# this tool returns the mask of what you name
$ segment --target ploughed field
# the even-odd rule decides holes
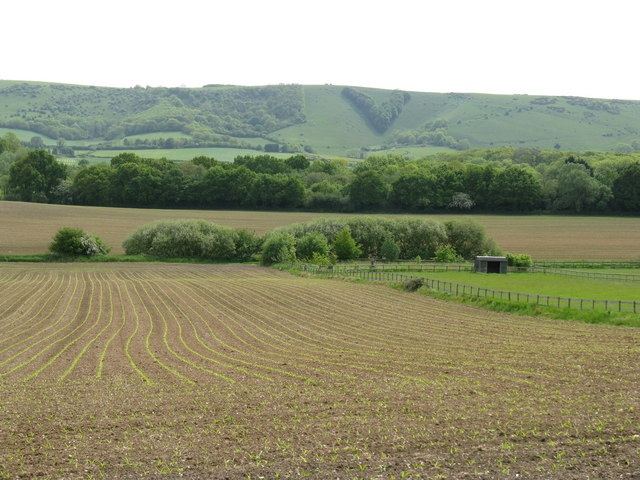
[[[196,218],[235,228],[244,228],[263,234],[277,227],[324,217],[356,216],[356,215],[309,212],[285,212],[145,209],[71,206],[0,201],[0,255],[17,254],[39,254],[47,252],[47,247],[58,230],[65,226],[83,229],[99,236],[111,247],[114,254],[123,253],[122,241],[135,230],[146,223],[158,220]],[[590,217],[550,215],[482,215],[430,214],[425,216],[442,222],[454,219],[471,219],[483,225],[486,231],[506,252],[530,254],[535,260],[546,259],[571,259],[624,260],[640,258],[640,217]],[[382,216],[395,217],[399,215],[388,214]]]
[[[130,478],[146,475],[156,478],[384,478],[606,478],[633,478],[640,473],[640,331],[633,329],[519,317],[475,309],[381,286],[298,277],[253,265],[93,264],[2,264],[0,276],[0,478]]]

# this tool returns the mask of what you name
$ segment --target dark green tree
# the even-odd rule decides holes
[[[432,195],[435,181],[434,177],[423,171],[415,172],[404,174],[392,182],[389,198],[392,205],[397,208],[415,211],[422,210],[433,203]]]
[[[614,202],[617,208],[629,212],[640,213],[640,163],[634,162],[624,167],[620,170],[619,175],[613,182],[612,190]]]
[[[530,211],[540,207],[542,196],[542,186],[535,174],[527,170],[515,166],[513,167],[508,167],[497,173],[491,186],[491,207],[500,210],[511,211],[515,212],[520,211]]]
[[[23,201],[34,202],[47,202],[52,199],[54,190],[62,180],[66,179],[67,171],[66,166],[60,163],[49,153],[44,150],[32,150],[23,158],[15,162],[10,168],[8,186],[11,192]]]
[[[383,207],[386,202],[389,190],[389,186],[382,178],[380,174],[374,171],[366,171],[357,175],[348,186],[350,200],[356,210],[361,210],[374,209]]]
[[[105,165],[93,165],[80,170],[74,179],[72,188],[74,201],[79,204],[84,205],[106,206],[111,204],[111,184],[115,170]]]

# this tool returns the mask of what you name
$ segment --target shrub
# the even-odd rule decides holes
[[[334,253],[332,252],[326,255],[322,255],[315,251],[309,261],[312,265],[332,265],[336,263],[337,259]]]
[[[296,254],[299,259],[304,260],[311,260],[316,255],[323,256],[327,256],[329,252],[329,245],[325,236],[317,232],[311,232],[299,239],[296,244]]]
[[[435,253],[435,261],[443,263],[452,263],[460,260],[460,258],[453,247],[449,245],[445,245],[438,248]]]
[[[336,237],[333,245],[333,249],[336,255],[339,260],[350,260],[358,258],[363,253],[360,247],[352,237],[351,232],[348,228],[344,228]]]
[[[247,261],[252,259],[256,253],[260,251],[261,247],[261,239],[254,233],[245,229],[240,229],[236,231],[237,234],[235,243],[236,259],[240,261]]]
[[[507,253],[506,256],[508,265],[516,267],[529,267],[533,265],[533,262],[531,256],[526,254],[515,254]]]
[[[109,252],[110,248],[98,237],[82,230],[68,227],[64,227],[58,231],[54,237],[52,242],[49,246],[49,250],[53,253],[61,255],[78,256],[82,255],[85,256],[102,255]]]
[[[400,250],[398,246],[393,239],[387,237],[382,244],[380,250],[381,255],[384,260],[388,262],[393,262],[398,259]]]
[[[409,291],[415,291],[424,286],[424,279],[420,278],[413,278],[403,282],[403,288]]]
[[[246,260],[252,257],[257,251],[259,247],[259,239],[249,232],[221,226],[202,220],[185,220],[159,221],[145,225],[134,232],[122,243],[127,255],[143,254],[156,255],[162,257],[174,258],[197,257],[218,260]]]
[[[264,243],[262,250],[262,254],[261,263],[265,265],[294,261],[296,257],[295,243],[295,239],[292,235],[285,233],[278,233],[270,236]]]

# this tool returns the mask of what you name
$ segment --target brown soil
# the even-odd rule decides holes
[[[348,215],[301,212],[214,211],[194,210],[136,209],[53,205],[1,201],[0,206],[0,255],[11,254],[46,254],[48,246],[56,232],[65,226],[83,229],[100,236],[112,249],[112,253],[123,253],[122,243],[125,238],[142,225],[157,220],[188,218],[202,219],[226,226],[249,229],[261,234],[279,226],[308,221],[320,217],[343,217]],[[439,221],[471,218],[484,226],[488,235],[496,240],[497,244],[507,252],[531,254],[534,259],[637,259],[640,255],[640,246],[637,240],[640,233],[640,218],[559,216],[539,215],[520,216],[490,215],[428,215]]]
[[[638,330],[518,317],[477,310],[379,286],[300,278],[255,266],[111,264],[46,266],[3,264],[0,275],[0,478],[416,478],[638,478],[640,474],[640,334]],[[15,285],[22,280],[29,295],[20,296]]]

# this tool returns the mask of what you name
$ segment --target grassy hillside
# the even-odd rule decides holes
[[[158,148],[197,147],[245,147],[261,149],[267,144],[277,143],[283,151],[305,150],[328,156],[364,157],[372,151],[393,149],[411,156],[454,148],[486,148],[506,145],[547,149],[611,151],[628,151],[640,149],[640,102],[636,101],[521,95],[403,92],[358,87],[281,85],[264,87],[210,86],[196,89],[176,88],[133,88],[125,89],[26,82],[0,81],[0,128],[15,131],[25,141],[38,134],[48,146],[64,138],[67,146],[92,148],[115,147],[130,149],[141,144]],[[381,127],[376,125],[394,99],[404,98],[404,105],[395,105],[392,118]]]

